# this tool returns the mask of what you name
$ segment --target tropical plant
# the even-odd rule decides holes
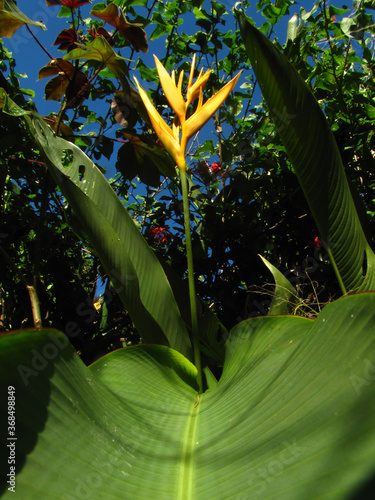
[[[78,325],[71,321],[64,334],[48,328],[26,329],[1,335],[0,374],[3,395],[8,393],[8,405],[1,399],[1,411],[8,414],[8,446],[2,445],[1,456],[8,474],[1,483],[5,499],[15,491],[22,498],[98,498],[105,497],[122,498],[237,499],[254,498],[367,498],[374,472],[375,443],[374,406],[375,355],[373,337],[375,323],[373,254],[349,186],[333,134],[309,86],[274,44],[237,11],[242,40],[286,151],[292,163],[320,233],[317,245],[322,245],[330,259],[343,296],[324,307],[315,319],[286,314],[296,307],[295,289],[282,273],[263,258],[277,282],[269,315],[246,319],[227,332],[207,305],[195,296],[191,270],[189,290],[160,255],[156,257],[122,203],[96,165],[79,147],[56,133],[35,110],[17,103],[4,88],[0,90],[0,103],[4,114],[22,122],[25,133],[31,138],[74,213],[75,229],[99,258],[140,333],[144,343],[110,353],[86,368],[66,338],[77,336]],[[213,114],[235,84],[235,80],[203,105],[203,73],[197,78],[200,83],[198,110],[186,120],[181,99],[182,76],[177,84],[157,62],[162,87],[179,119],[170,130],[152,105],[145,91],[138,87],[155,131],[180,168],[185,180],[185,140],[192,135],[183,126],[202,126],[206,119],[200,113]],[[283,16],[291,2],[282,2],[282,8],[267,3],[269,17]],[[106,48],[115,72],[124,64]],[[185,197],[185,225],[188,243],[191,222]],[[193,89],[194,69],[190,71],[188,89]],[[202,353],[203,379],[197,349]]]

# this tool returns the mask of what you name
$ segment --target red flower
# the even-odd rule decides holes
[[[216,163],[212,163],[209,167],[209,169],[211,173],[215,173],[221,170],[222,168],[221,164],[214,162]]]
[[[153,239],[154,243],[158,245],[163,245],[169,243],[169,241],[174,237],[171,233],[167,228],[163,227],[153,227],[148,229],[149,236]]]
[[[314,240],[314,242],[312,244],[313,247],[321,247],[323,246],[321,241],[319,237],[317,236]]]
[[[334,16],[332,16],[332,20],[333,22],[336,21],[336,17]]]

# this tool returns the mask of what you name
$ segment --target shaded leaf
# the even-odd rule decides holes
[[[72,63],[61,58],[57,58],[52,60],[45,66],[40,69],[38,75],[38,80],[55,75],[60,74],[66,75],[68,82],[70,78],[71,79],[74,72],[74,67]]]
[[[103,10],[100,5],[94,6],[90,13],[92,15],[101,19],[117,29],[120,35],[128,41],[134,48],[137,52],[140,50],[146,54],[148,50],[148,46],[147,37],[145,31],[141,28],[142,24],[129,23],[126,19],[122,10],[114,3],[111,3]]]
[[[82,71],[77,70],[70,62],[60,58],[58,58],[53,60],[47,65],[40,69],[38,76],[38,80],[53,75],[58,75],[47,83],[45,87],[46,100],[60,100],[66,92],[67,104],[67,108],[73,108],[79,106],[88,95],[89,91],[88,78]]]
[[[124,137],[126,138],[133,149],[138,166],[138,170],[140,177],[142,171],[146,164],[155,168],[163,175],[167,177],[173,177],[177,176],[174,162],[162,147],[145,136],[140,136],[124,133]]]
[[[137,121],[138,115],[136,107],[133,101],[138,98],[140,101],[139,95],[132,89],[130,89],[131,94],[124,92],[120,92],[116,93],[112,101],[111,106],[111,110],[114,115],[115,120],[122,126],[126,128],[130,127],[130,128],[134,127]]]
[[[74,143],[74,133],[70,127],[64,123],[60,121],[58,135]],[[43,116],[44,121],[56,132],[57,128],[58,120],[58,116]]]
[[[99,36],[103,36],[108,42],[111,46],[114,46],[114,43],[112,35],[106,29],[102,27],[99,27],[97,28],[93,26],[88,32],[93,38],[95,38]]]
[[[31,112],[27,110],[25,110],[20,107],[11,99],[10,99],[5,90],[1,87],[0,88],[0,110],[9,115],[18,117],[29,114]]]

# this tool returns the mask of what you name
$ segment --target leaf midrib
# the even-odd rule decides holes
[[[178,476],[178,480],[176,500],[193,500],[194,498],[193,494],[195,461],[195,451],[197,444],[196,440],[198,416],[202,402],[202,394],[196,403],[195,401],[196,406],[192,406],[190,413],[188,415],[183,440],[180,467]]]

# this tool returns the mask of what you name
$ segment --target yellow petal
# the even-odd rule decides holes
[[[203,89],[206,84],[211,73],[211,70],[208,70],[202,77],[203,70],[202,70],[196,82],[188,89],[187,94],[187,106],[191,104],[199,95],[200,91],[200,87],[201,88]]]
[[[192,62],[190,72],[188,84],[188,90],[189,90],[192,84],[193,77],[194,73],[195,66],[196,54],[194,53],[192,60]]]
[[[196,112],[200,110],[202,106],[203,102],[203,91],[201,86],[199,89],[199,98],[197,106]]]
[[[166,123],[155,108],[148,97],[147,93],[144,90],[139,84],[135,76],[134,79],[137,85],[139,94],[145,106],[149,116],[152,125],[156,133],[161,141],[168,152],[176,162],[180,155],[181,149],[179,142],[175,140],[174,135],[172,130]]]
[[[179,92],[180,92],[181,96],[182,94],[182,86],[184,73],[183,69],[180,73],[177,87]]]
[[[242,71],[240,71],[235,77],[222,88],[213,96],[185,122],[185,125],[183,129],[183,132],[189,140],[197,131],[201,129],[206,122],[210,119],[225,100],[233,89]]]
[[[176,86],[175,82],[168,73],[164,67],[155,55],[154,56],[159,77],[164,93],[167,98],[169,103],[175,112],[178,116],[181,122],[184,121],[185,114],[186,108],[185,102],[181,94]]]
[[[172,124],[172,128],[173,136],[178,143],[179,141],[180,127],[180,123],[178,118],[176,115],[175,118]]]

